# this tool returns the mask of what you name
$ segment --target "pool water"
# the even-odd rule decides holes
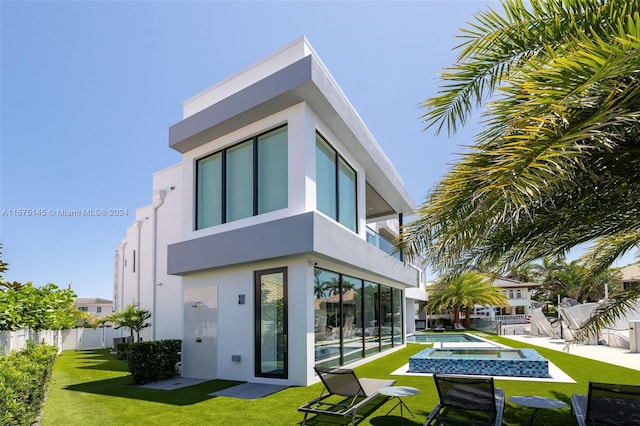
[[[503,349],[499,348],[493,349],[488,349],[476,348],[474,349],[434,349],[429,355],[430,357],[447,358],[457,358],[490,359],[521,359],[526,357],[520,349]]]
[[[483,340],[475,337],[471,335],[463,333],[439,333],[437,334],[416,334],[407,336],[406,339],[407,342],[416,343],[423,343],[446,342],[462,343],[469,342],[483,342]]]

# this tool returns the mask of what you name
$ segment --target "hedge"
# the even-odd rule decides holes
[[[44,402],[46,391],[51,378],[52,367],[57,355],[57,349],[53,346],[37,344],[29,341],[27,347],[19,352],[13,352],[7,356],[0,357],[0,425],[28,426],[36,423]]]
[[[144,384],[160,379],[173,377],[177,374],[176,365],[180,360],[181,340],[168,339],[166,340],[152,341],[129,344],[127,356],[129,370],[131,373],[135,384]]]

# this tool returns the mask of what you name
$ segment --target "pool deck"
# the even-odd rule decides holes
[[[601,345],[588,345],[572,344],[560,339],[553,339],[546,337],[539,337],[527,335],[516,335],[512,336],[504,335],[502,337],[512,340],[559,351],[582,357],[636,370],[640,371],[640,353],[629,352],[631,350],[617,348]]]

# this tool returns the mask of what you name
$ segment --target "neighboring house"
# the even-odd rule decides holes
[[[74,304],[79,311],[87,312],[93,316],[100,318],[107,316],[113,312],[113,302],[110,300],[99,298],[75,298]]]
[[[424,297],[423,271],[387,254],[404,216],[411,213],[415,206],[394,168],[306,39],[302,38],[256,64],[184,102],[184,119],[169,129],[169,146],[183,155],[180,163],[153,175],[153,204],[136,210],[136,219],[115,254],[114,293],[116,311],[131,302],[152,312],[151,327],[143,331],[143,339],[182,338],[182,375],[188,377],[300,385],[316,382],[313,365],[338,366],[359,362],[404,344],[405,328],[413,329],[415,300],[406,297],[406,290],[413,289],[416,297]]]
[[[517,315],[521,314],[530,315],[531,299],[531,295],[532,291],[540,287],[540,284],[526,282],[500,277],[493,281],[493,285],[502,288],[509,302],[509,306],[499,307],[500,311],[498,314],[503,315]]]
[[[625,290],[633,286],[640,284],[640,263],[635,263],[637,264],[632,264],[622,268],[620,270],[622,277],[622,290]]]

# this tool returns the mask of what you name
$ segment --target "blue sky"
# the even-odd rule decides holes
[[[450,139],[422,129],[420,102],[436,93],[437,73],[454,61],[455,36],[476,11],[498,2],[445,0],[401,2],[321,2],[113,1],[0,1],[1,126],[0,131],[0,238],[3,260],[10,264],[5,279],[42,285],[51,282],[63,287],[71,284],[78,296],[112,298],[112,270],[115,250],[134,218],[135,209],[152,203],[152,173],[181,161],[179,154],[168,147],[168,128],[181,119],[183,101],[265,57],[305,34],[404,180],[417,205],[478,129],[472,124]],[[125,216],[60,216],[58,210],[125,210]],[[31,216],[16,216],[25,210]]]

